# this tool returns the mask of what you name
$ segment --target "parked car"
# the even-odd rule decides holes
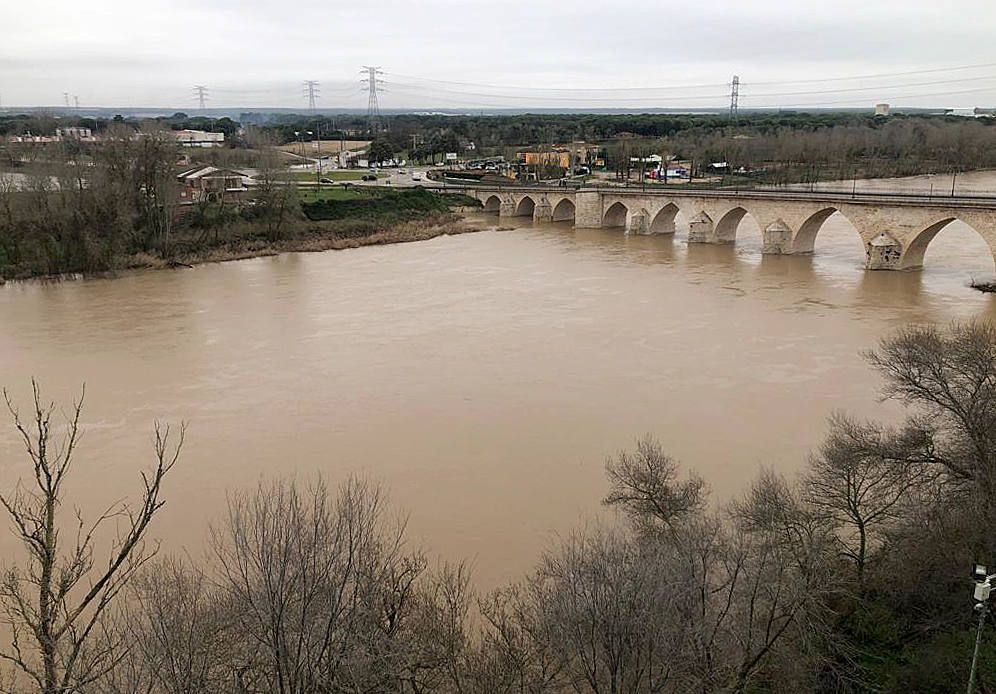
[[[361,180],[366,181],[376,181],[378,177],[374,174],[364,174]]]

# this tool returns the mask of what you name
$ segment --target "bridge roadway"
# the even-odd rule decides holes
[[[460,191],[481,201],[486,212],[496,212],[502,217],[530,216],[537,221],[573,221],[576,228],[617,228],[633,234],[673,234],[678,211],[689,223],[688,243],[729,243],[735,241],[738,224],[749,214],[755,219],[763,234],[763,252],[769,254],[812,254],[818,233],[829,216],[838,211],[852,223],[866,249],[867,269],[906,270],[921,268],[928,243],[946,226],[957,219],[971,227],[988,243],[996,265],[996,197],[972,196],[946,197],[920,194],[782,190],[701,190],[678,185],[667,187],[568,187],[537,185],[506,186],[456,185],[448,183],[441,188]]]

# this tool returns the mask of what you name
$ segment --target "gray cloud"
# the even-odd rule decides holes
[[[989,34],[996,21],[996,7],[988,0],[965,0],[954,9],[942,0],[840,0],[830,3],[807,0],[705,0],[695,3],[571,1],[475,0],[373,0],[363,3],[310,0],[283,5],[267,0],[189,0],[153,7],[111,0],[67,4],[57,0],[38,0],[6,9],[0,28],[0,90],[5,104],[57,104],[63,91],[80,95],[81,103],[95,105],[150,105],[191,108],[190,86],[199,82],[212,88],[212,105],[301,106],[300,81],[321,79],[323,107],[364,106],[357,73],[362,64],[382,65],[388,85],[381,102],[386,106],[694,106],[722,104],[723,85],[735,73],[741,75],[745,105],[766,105],[758,94],[803,91],[797,84],[773,89],[760,83],[821,79],[996,62]],[[868,91],[777,97],[785,104],[825,101],[862,105],[899,96],[926,105],[996,104],[996,72],[990,68],[859,82],[817,83],[811,91],[870,86]],[[540,90],[715,85],[710,88],[602,93]],[[411,76],[472,84],[458,85],[411,80]],[[911,83],[937,81],[937,85],[905,86]]]

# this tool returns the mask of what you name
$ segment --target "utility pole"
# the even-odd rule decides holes
[[[194,85],[193,90],[194,94],[198,100],[199,105],[199,109],[203,111],[205,108],[205,103],[208,98],[208,90],[206,86],[202,85]]]
[[[368,92],[368,110],[367,112],[368,124],[371,134],[375,134],[379,130],[380,122],[379,124],[380,115],[377,95],[381,88],[382,80],[378,80],[378,75],[382,75],[383,73],[378,66],[363,66],[362,72],[366,72],[367,77],[360,81],[367,84]]]
[[[322,172],[322,159],[321,140],[322,124],[320,121],[316,128],[316,133],[318,146],[317,151],[317,178],[319,183],[321,182]]]
[[[972,577],[976,584],[974,592],[974,609],[979,616],[973,655],[967,688],[967,694],[974,694],[978,659],[985,618],[989,609],[988,604],[996,574],[989,575],[985,565],[973,564],[972,571]]]
[[[309,105],[309,110],[313,113],[316,109],[316,98],[319,94],[318,88],[320,83],[315,80],[304,80],[305,95],[308,99]]]
[[[737,123],[738,113],[738,105],[739,93],[740,79],[738,75],[734,75],[732,79],[730,103],[730,118],[733,123]]]

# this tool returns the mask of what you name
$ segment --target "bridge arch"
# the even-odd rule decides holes
[[[839,210],[834,207],[827,207],[816,212],[809,216],[802,224],[796,234],[792,247],[793,253],[813,253],[816,238],[820,230],[829,217]]]
[[[674,234],[676,230],[676,218],[679,211],[678,206],[673,203],[669,203],[655,214],[649,226],[649,233],[654,234]]]
[[[501,201],[497,195],[491,195],[484,201],[483,210],[486,212],[498,213],[500,211]]]
[[[740,223],[748,213],[745,208],[738,206],[730,210],[723,215],[715,225],[715,237],[718,242],[725,243],[735,242],[736,238],[737,229]]]
[[[572,221],[575,219],[576,211],[576,207],[573,201],[567,198],[562,198],[554,207],[552,211],[552,221]]]
[[[515,216],[532,216],[535,209],[535,202],[530,196],[526,195],[521,198],[516,207]]]
[[[610,228],[625,227],[629,211],[627,207],[621,202],[616,201],[605,212],[603,216],[602,223],[602,228]]]
[[[987,245],[993,257],[994,269],[996,269],[996,239],[990,238],[983,234],[974,226],[955,216],[949,216],[934,222],[912,237],[903,250],[899,263],[899,269],[917,269],[922,267],[927,248],[937,234],[952,223],[958,221],[963,223],[975,232]]]

